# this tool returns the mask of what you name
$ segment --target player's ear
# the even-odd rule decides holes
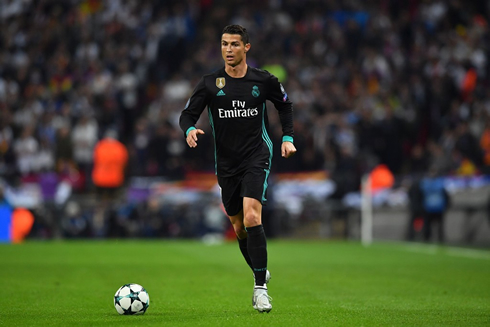
[[[252,44],[248,43],[246,44],[245,45],[245,53],[249,51],[251,47],[251,45]]]

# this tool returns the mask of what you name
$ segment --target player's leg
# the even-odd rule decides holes
[[[253,272],[254,272],[253,266],[252,262],[248,253],[248,235],[245,229],[243,222],[243,210],[241,210],[239,214],[232,216],[228,216],[229,219],[234,229],[237,239],[241,253],[247,263]],[[269,283],[271,276],[269,271],[267,269],[265,280],[265,284]],[[255,279],[255,272],[254,277]]]
[[[265,193],[263,189],[265,175],[259,171],[246,173],[238,179],[232,178],[218,178],[222,191],[222,197],[224,206],[236,233],[243,255],[254,271],[254,276],[260,280],[254,284],[261,283],[259,286],[255,286],[252,301],[254,309],[260,312],[269,312],[272,308],[267,291],[265,276],[267,272],[267,254],[265,234],[262,227],[261,218],[262,203],[255,198],[261,199]],[[254,269],[255,264],[264,268]],[[240,236],[246,236],[245,239],[240,239]],[[265,264],[261,263],[265,258]],[[247,231],[243,235],[243,230]],[[247,254],[249,259],[250,261],[247,260]],[[245,240],[247,247],[245,248]]]
[[[243,221],[243,210],[241,210],[238,215],[228,216],[237,237],[239,248],[245,260],[253,272],[252,262],[248,253],[247,242],[248,244],[247,237],[247,233],[244,226]]]
[[[243,208],[244,216],[243,220],[248,236],[248,240],[247,245],[248,249],[248,253],[252,262],[255,278],[256,285],[262,286],[266,283],[267,261],[267,249],[266,238],[261,219],[262,204],[254,198],[244,197],[243,202]]]
[[[240,251],[241,251],[242,255],[253,272],[253,267],[247,249],[247,234],[243,222],[243,203],[240,194],[240,177],[229,177],[223,178],[218,176],[218,180],[221,190],[222,202],[228,217],[232,225],[236,235]]]
[[[271,299],[268,294],[266,283],[267,265],[267,249],[266,238],[261,219],[262,203],[253,198],[245,197],[243,200],[244,223],[248,236],[248,251],[254,268],[255,284],[252,300],[253,307],[260,312],[270,312],[272,308]]]
[[[266,283],[267,267],[267,250],[266,237],[262,223],[262,206],[266,201],[267,187],[268,183],[267,180],[269,173],[268,166],[264,164],[266,160],[262,158],[256,160],[256,165],[245,172],[243,176],[240,195],[243,197],[243,222],[248,235],[248,252],[251,259],[254,270],[256,285],[261,286]]]

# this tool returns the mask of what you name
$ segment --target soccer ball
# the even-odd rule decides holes
[[[148,308],[150,303],[149,295],[145,288],[138,284],[130,283],[132,284],[126,284],[120,287],[116,292],[114,296],[114,305],[118,313],[122,315],[144,314]]]

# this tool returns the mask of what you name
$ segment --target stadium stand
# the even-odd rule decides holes
[[[55,209],[62,213],[70,197],[78,197],[76,202],[90,204],[94,195],[94,186],[89,179],[94,159],[87,154],[108,130],[116,130],[129,152],[128,190],[141,194],[156,189],[150,181],[181,183],[197,172],[213,172],[212,139],[204,138],[197,149],[188,149],[178,127],[177,119],[199,77],[222,65],[218,41],[222,28],[230,23],[243,24],[251,34],[252,49],[249,55],[249,64],[270,70],[279,76],[295,106],[295,143],[300,152],[288,162],[275,155],[274,176],[294,172],[325,173],[325,181],[335,181],[340,190],[334,195],[339,198],[360,189],[360,177],[382,163],[395,175],[395,186],[407,190],[411,180],[432,171],[442,176],[465,177],[483,176],[489,173],[490,161],[490,59],[489,1],[390,0],[378,1],[345,1],[293,0],[245,1],[201,0],[195,1],[7,0],[0,3],[0,174],[3,185],[12,187],[11,198],[24,199],[37,213],[33,236],[51,237],[52,219],[42,217],[43,195],[32,191],[29,200],[19,195],[27,183],[35,184],[54,173],[63,190],[51,191]],[[79,220],[64,236],[90,235],[91,210],[89,205],[80,209]],[[166,232],[148,232],[148,235],[197,235],[199,228],[193,229],[168,223]],[[270,113],[271,137],[278,144],[281,134],[277,117]],[[170,214],[185,214],[190,222],[195,220],[191,209],[181,204]],[[114,208],[117,224],[132,216]],[[143,211],[148,210],[148,195],[141,199]],[[277,233],[287,232],[291,227],[276,227]],[[133,227],[128,227],[133,235],[139,235]],[[201,128],[209,130],[203,118]],[[146,180],[147,188],[138,187]]]

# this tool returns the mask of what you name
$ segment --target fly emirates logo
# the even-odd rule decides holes
[[[219,118],[228,118],[253,117],[258,115],[258,109],[256,108],[246,108],[246,101],[232,100],[232,105],[233,109],[229,110],[226,109],[218,108]]]

